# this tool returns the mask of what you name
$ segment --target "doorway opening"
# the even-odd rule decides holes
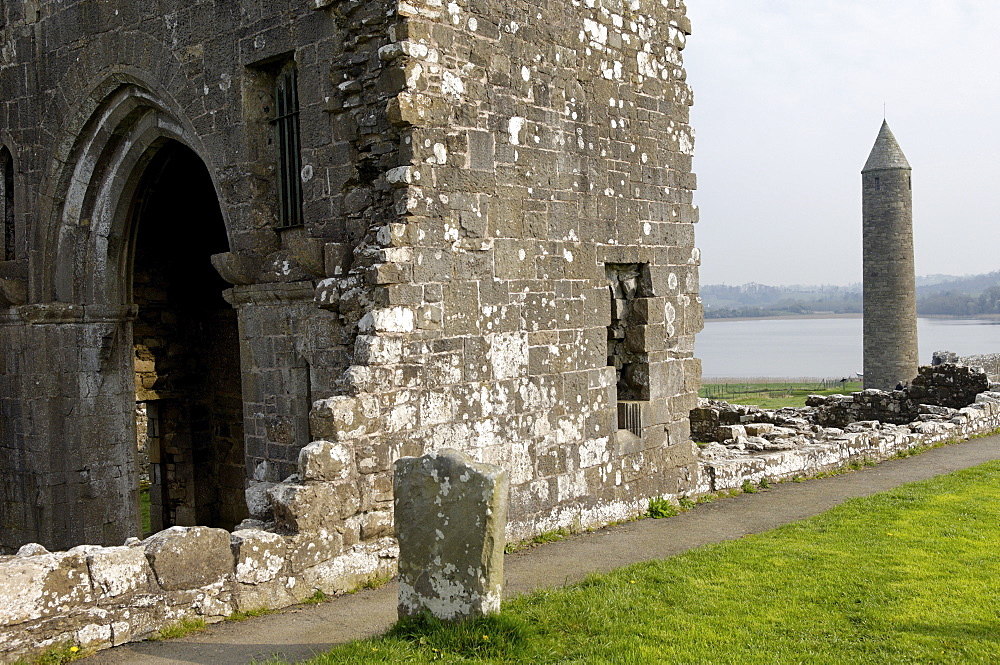
[[[141,482],[148,487],[148,520],[144,517],[144,529],[153,532],[175,525],[203,525],[230,529],[246,517],[243,414],[237,313],[221,295],[228,286],[211,265],[210,255],[229,251],[228,237],[215,189],[206,166],[192,150],[175,141],[168,141],[157,151],[142,174],[133,207],[132,297],[138,311],[133,326],[137,445]]]

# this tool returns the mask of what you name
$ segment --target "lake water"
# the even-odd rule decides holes
[[[847,377],[862,372],[862,322],[860,318],[812,318],[737,320],[708,320],[703,331],[696,336],[695,356],[702,360],[704,377]],[[918,323],[919,359],[921,364],[929,364],[934,351],[947,350],[963,355],[1000,353],[1000,321],[961,319],[933,319],[919,318]]]

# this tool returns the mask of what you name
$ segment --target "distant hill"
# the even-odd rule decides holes
[[[862,287],[860,283],[845,286],[827,285],[806,285],[772,286],[755,283],[736,285],[706,285],[700,288],[707,318],[753,317],[825,313],[860,313],[862,309]],[[1000,270],[985,274],[961,276],[934,275],[917,278],[918,315],[931,315],[972,316],[986,314],[1000,314]]]
[[[984,274],[954,277],[937,282],[922,284],[918,282],[917,291],[918,296],[933,293],[940,293],[948,291],[962,292],[972,296],[977,296],[988,289],[1000,285],[1000,270]]]

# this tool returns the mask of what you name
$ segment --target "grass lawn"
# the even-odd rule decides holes
[[[747,663],[997,663],[1000,654],[1000,462],[909,485],[868,498],[854,500],[821,515],[762,534],[699,549],[667,560],[634,565],[569,587],[537,592],[505,603],[500,615],[452,627],[419,622],[395,627],[387,636],[345,645],[309,662],[328,663],[463,661],[494,662]]]
[[[805,406],[807,396],[813,394],[823,395],[848,394],[861,390],[863,385],[859,382],[849,382],[829,389],[818,383],[783,383],[763,383],[741,384],[734,383],[720,384],[704,384],[699,391],[699,396],[723,400],[736,404],[755,405],[764,408],[774,409],[788,406],[797,407]]]
[[[140,485],[140,495],[139,493],[142,532],[143,537],[151,535],[150,498],[150,488],[148,484]]]

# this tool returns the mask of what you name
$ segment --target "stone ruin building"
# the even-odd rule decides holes
[[[392,460],[450,445],[508,470],[511,485],[509,537],[636,515],[651,496],[686,492],[698,471],[688,421],[701,376],[692,341],[703,325],[693,233],[691,95],[680,56],[690,27],[681,0],[592,0],[489,2],[478,0],[152,0],[148,2],[11,0],[0,4],[0,222],[0,555],[31,541],[58,550],[84,543],[115,545],[140,534],[138,476],[150,477],[153,530],[180,524],[233,528],[250,515],[280,521],[305,494],[297,463],[306,444],[339,460],[334,480],[324,485],[324,535],[336,549],[390,533]],[[147,444],[142,470],[136,462],[137,406]]]
[[[865,388],[891,390],[900,384],[907,384],[917,376],[919,362],[912,220],[912,169],[887,123],[883,121],[880,131],[862,172],[863,240],[863,366]]]

